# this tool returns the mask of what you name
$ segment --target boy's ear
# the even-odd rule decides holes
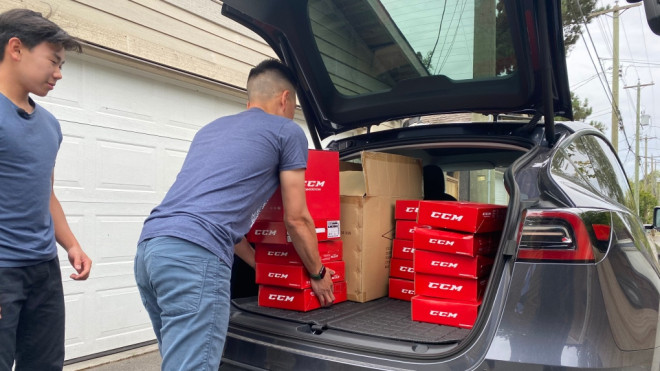
[[[9,57],[15,60],[21,60],[21,54],[23,47],[23,45],[20,39],[16,37],[11,37],[8,41],[4,51],[5,53],[5,57]]]

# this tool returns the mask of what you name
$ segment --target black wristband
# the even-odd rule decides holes
[[[326,273],[326,268],[323,264],[318,274],[309,274],[310,278],[314,280],[320,280],[324,278]]]

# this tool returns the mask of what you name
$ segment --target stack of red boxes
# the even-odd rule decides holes
[[[277,189],[264,207],[247,236],[248,241],[255,244],[256,276],[256,283],[260,285],[258,303],[262,306],[303,311],[319,308],[320,305],[311,288],[311,280],[300,258],[294,248],[283,221],[283,206],[280,189]],[[338,152],[310,150],[305,176],[307,205],[315,224],[321,261],[329,270],[334,271],[333,275],[335,303],[346,300],[345,270],[340,235],[339,168]]]
[[[489,255],[493,254],[497,248],[506,214],[506,206],[468,202],[444,201],[420,201],[417,222],[433,228],[416,228],[414,235],[414,288],[416,296],[411,299],[413,320],[466,328],[472,328],[476,318],[493,260]]]
[[[418,225],[417,221],[416,223],[419,200],[396,200],[395,205],[395,238],[392,244],[392,253],[390,262],[389,297],[397,299],[410,301],[414,295],[413,244],[413,234],[415,229]]]

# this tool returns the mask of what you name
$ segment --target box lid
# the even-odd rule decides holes
[[[386,153],[363,151],[361,155],[362,165],[360,171],[359,167],[343,165],[340,171],[340,194],[347,196],[384,196],[402,198],[421,198],[423,191],[422,168],[420,159]]]

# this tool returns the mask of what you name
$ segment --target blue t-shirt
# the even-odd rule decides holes
[[[30,115],[19,108],[5,96],[0,93],[0,267],[16,267],[27,266],[50,260],[58,256],[55,242],[53,221],[50,213],[51,179],[57,153],[62,140],[61,128],[56,118],[42,107],[29,100],[36,107]]]
[[[220,118],[203,127],[195,136],[180,172],[161,204],[154,208],[144,224],[140,240],[165,236],[181,238],[199,245],[209,250],[231,267],[233,260],[233,247],[248,231],[262,207],[278,187],[280,171],[306,168],[308,150],[306,137],[302,129],[294,122],[286,118],[269,114],[258,108],[253,108],[238,114]]]

